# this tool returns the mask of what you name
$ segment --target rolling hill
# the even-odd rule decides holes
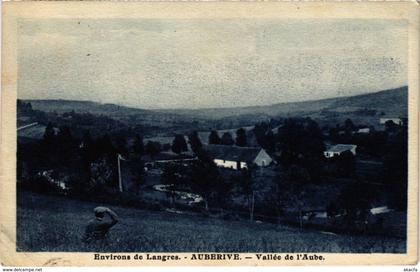
[[[263,106],[224,108],[185,109],[149,110],[133,108],[111,104],[101,104],[96,102],[63,100],[25,100],[32,104],[33,109],[49,112],[55,112],[60,113],[69,112],[73,110],[78,113],[89,113],[97,115],[103,115],[133,124],[143,123],[160,127],[166,127],[170,124],[185,123],[196,121],[224,120],[226,123],[239,120],[243,123],[248,121],[250,126],[256,122],[274,118],[294,116],[311,117],[325,125],[340,123],[348,117],[360,124],[378,126],[378,117],[407,117],[408,100],[408,87],[399,88],[361,95],[302,102],[282,103]]]
[[[147,114],[151,112],[147,110],[133,108],[111,104],[103,104],[95,102],[89,101],[67,100],[25,100],[25,102],[31,102],[33,109],[39,110],[47,112],[52,112],[54,111],[58,113],[70,112],[73,110],[79,113],[89,113],[97,115],[106,114],[108,115],[111,114],[129,115],[134,114]]]
[[[164,111],[180,114],[205,118],[223,118],[228,116],[251,115],[266,115],[272,117],[290,115],[309,114],[319,112],[323,110],[339,112],[353,112],[362,109],[369,109],[384,113],[390,116],[407,116],[407,107],[408,89],[406,86],[400,88],[381,91],[362,95],[309,101],[301,102],[281,103],[264,106],[260,106],[233,108],[216,108],[192,110],[170,110]]]
[[[171,114],[192,116],[193,117],[218,119],[232,116],[261,114],[271,116],[275,116],[296,113],[306,113],[324,110],[335,111],[342,111],[344,107],[348,111],[354,111],[365,108],[373,109],[386,112],[392,115],[407,115],[407,105],[408,89],[407,86],[399,88],[361,95],[346,97],[301,102],[281,103],[264,106],[241,107],[229,108],[219,108],[197,109],[192,110],[186,109],[148,110],[128,107],[111,104],[101,104],[96,102],[86,101],[64,100],[26,100],[26,102],[31,102],[33,108],[44,111],[55,111],[59,113],[66,112],[73,110],[77,112],[88,112],[93,114],[122,115],[133,115],[137,114],[148,115],[162,115]]]

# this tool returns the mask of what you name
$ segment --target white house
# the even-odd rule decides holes
[[[335,156],[339,156],[343,153],[347,151],[353,152],[352,153],[353,155],[357,155],[356,154],[357,145],[345,144],[339,144],[332,146],[325,151],[324,152],[324,156],[327,158],[331,158]]]
[[[214,160],[217,166],[221,167],[234,169],[236,170],[244,168],[248,168],[249,165],[254,164],[258,166],[263,167],[270,165],[274,161],[271,157],[264,149],[260,148],[241,147],[224,145],[206,145],[205,149]]]
[[[357,133],[364,134],[369,134],[370,132],[370,128],[361,128],[357,130]]]
[[[380,118],[379,123],[383,125],[387,122],[390,121],[391,121],[395,124],[398,125],[402,125],[403,123],[402,119],[400,118]]]

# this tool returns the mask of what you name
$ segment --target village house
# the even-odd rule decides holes
[[[379,122],[381,125],[385,125],[387,123],[385,122],[391,121],[395,124],[400,126],[403,125],[403,122],[401,118],[380,118]]]
[[[357,145],[345,144],[338,144],[333,146],[332,146],[325,151],[324,152],[324,156],[327,158],[331,158],[336,156],[340,156],[343,153],[347,151],[350,151],[353,155],[357,155],[356,154]]]
[[[254,164],[260,167],[264,167],[270,165],[273,161],[272,157],[262,148],[258,148],[242,147],[223,145],[206,145],[205,149],[214,160],[215,164],[220,167],[228,168],[236,170],[247,168],[252,164]]]
[[[370,128],[359,128],[356,132],[356,133],[363,134],[369,134],[370,132]]]

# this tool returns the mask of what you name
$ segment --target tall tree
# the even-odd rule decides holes
[[[117,161],[118,163],[117,157],[119,152],[112,141],[110,136],[106,133],[102,137],[98,138],[94,141],[94,146],[95,160],[98,160],[105,159],[107,165],[112,169],[112,173],[113,177],[109,180],[109,185],[115,186],[118,180],[117,176]]]
[[[117,152],[123,155],[124,156],[126,156],[128,153],[127,145],[127,141],[125,137],[122,133],[121,133],[117,135],[115,141],[115,146],[117,150]]]
[[[95,140],[95,153],[97,157],[107,157],[109,161],[116,161],[116,155],[118,151],[111,140],[110,136],[106,133],[101,137]]]
[[[221,140],[221,144],[224,145],[233,145],[234,143],[234,141],[231,134],[229,132],[225,132],[222,136]]]
[[[135,194],[138,195],[139,193],[140,188],[144,183],[144,173],[145,175],[144,167],[144,163],[139,154],[135,154],[130,158],[129,165],[132,181],[134,185],[135,190]]]
[[[129,166],[131,175],[132,181],[134,185],[135,192],[138,196],[140,188],[144,183],[144,176],[145,172],[144,167],[144,162],[142,159],[143,154],[144,156],[145,151],[145,147],[143,142],[143,138],[140,134],[136,134],[134,140],[132,148],[132,152],[130,154]]]
[[[264,147],[265,143],[265,136],[269,128],[268,124],[265,122],[261,122],[256,124],[255,125],[253,131],[258,143],[261,147]]]
[[[214,199],[219,203],[223,203],[225,197],[228,192],[227,187],[222,186],[225,184],[223,178],[220,174],[217,167],[212,160],[204,160],[198,159],[192,163],[190,170],[189,177],[191,181],[191,186],[193,191],[199,194],[203,197],[205,205],[207,211],[209,207],[209,202]]]
[[[145,150],[143,139],[143,137],[141,135],[137,134],[134,139],[133,148],[132,146],[133,153],[140,156],[144,154]]]
[[[212,130],[209,136],[209,144],[214,144],[218,145],[221,144],[221,138],[219,136],[217,131],[216,130]]]
[[[391,120],[389,120],[385,122],[385,131],[388,132],[392,132],[390,133],[397,131],[397,130],[399,126]]]
[[[94,143],[91,137],[90,132],[88,129],[87,131],[85,131],[83,136],[82,141],[79,147],[80,148],[80,152],[82,168],[81,170],[82,180],[76,184],[76,190],[79,192],[83,191],[83,187],[84,185],[89,183],[91,178],[91,171],[90,166],[91,164],[95,159],[97,155],[95,151]]]
[[[70,128],[67,126],[61,126],[57,135],[57,138],[59,138],[59,141],[66,142],[72,142],[74,138],[73,137]]]
[[[355,126],[351,119],[349,119],[349,118],[345,120],[344,127],[346,131],[350,131],[354,130]]]
[[[269,151],[274,151],[275,149],[275,137],[273,132],[270,128],[265,135],[265,138],[264,145],[262,145],[263,148]]]
[[[305,121],[303,141],[303,148],[302,153],[303,155],[302,164],[308,171],[312,181],[319,179],[322,173],[324,157],[323,152],[325,148],[322,131],[314,120],[307,118]]]
[[[278,129],[277,139],[278,143],[276,147],[281,153],[280,161],[287,167],[293,164],[297,164],[301,153],[302,153],[304,142],[304,136],[305,132],[302,124],[295,119],[286,119],[283,126]]]
[[[30,102],[26,103],[19,99],[17,101],[17,111],[23,113],[31,113],[32,111],[32,106]]]
[[[335,162],[337,170],[337,174],[342,177],[353,177],[355,174],[356,165],[355,167],[356,160],[355,162],[355,157],[352,152],[348,151],[345,151],[339,156],[334,157],[333,160]]]
[[[213,166],[212,168],[213,170],[211,175],[213,183],[212,189],[211,198],[211,203],[220,209],[220,212],[222,216],[228,204],[229,196],[231,194],[232,188],[233,188],[232,183],[226,181],[226,179],[220,174],[218,169],[216,168],[218,167]]]
[[[193,131],[188,135],[189,143],[193,152],[196,154],[198,154],[201,152],[202,148],[202,144],[198,134],[197,131]]]
[[[299,219],[301,229],[303,225],[303,209],[305,206],[305,199],[304,186],[310,179],[308,171],[304,168],[296,165],[292,165],[279,181],[281,189],[280,192],[282,194],[283,202],[286,203],[289,207],[293,207],[297,208]]]
[[[246,204],[250,213],[250,219],[252,222],[253,218],[254,202],[255,200],[253,196],[254,195],[255,187],[253,176],[253,173],[255,170],[253,166],[249,167],[251,168],[242,168],[241,171],[239,178],[239,185],[242,191],[246,198]]]
[[[257,140],[257,143],[263,148],[269,151],[274,151],[275,149],[276,140],[273,132],[271,128],[270,129],[270,125],[265,122],[261,122],[256,124],[253,130],[255,136]]]
[[[145,147],[145,153],[150,155],[152,158],[159,154],[161,151],[161,146],[159,142],[153,141],[148,141]]]
[[[112,185],[115,174],[114,171],[115,168],[104,158],[102,158],[90,164],[90,171],[91,171],[89,183],[87,185],[86,191],[87,190],[91,193],[97,193],[98,191],[103,189],[104,185]]]
[[[305,167],[309,172],[312,180],[320,177],[323,160],[323,152],[325,148],[323,141],[323,135],[321,130],[318,125],[314,120],[308,118],[306,119],[286,119],[283,126],[279,128],[279,132],[277,137],[278,143],[276,146],[281,152],[280,161],[287,167],[294,164]]]
[[[247,144],[247,140],[246,131],[242,128],[241,128],[236,131],[236,145],[238,146],[245,147]]]
[[[56,157],[61,165],[64,166],[68,167],[73,166],[74,162],[78,159],[77,157],[77,153],[74,139],[71,132],[69,127],[67,126],[64,126],[60,127],[59,131],[56,137],[57,141],[57,145],[56,147],[57,151],[57,155]]]
[[[188,147],[184,137],[184,135],[180,134],[176,134],[172,144],[172,151],[175,153],[179,154],[183,152],[188,151]]]
[[[45,130],[43,137],[44,142],[48,145],[52,145],[54,143],[55,137],[55,133],[54,128],[51,122],[49,122]]]
[[[388,185],[391,205],[396,208],[402,210],[406,210],[407,206],[408,164],[408,139],[407,126],[402,126],[397,128],[398,132],[393,133],[389,138],[388,142],[385,149],[384,164],[384,183]]]

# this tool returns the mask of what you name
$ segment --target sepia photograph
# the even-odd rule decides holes
[[[410,85],[409,72],[410,22],[408,18],[343,18],[214,16],[154,16],[127,17],[75,16],[34,16],[21,16],[16,11],[12,38],[6,35],[4,43],[13,40],[15,68],[14,99],[7,100],[7,106],[13,107],[15,152],[13,191],[16,253],[91,253],[91,261],[133,259],[139,252],[144,260],[165,262],[198,261],[231,261],[248,259],[254,262],[284,260],[286,252],[299,261],[323,261],[326,253],[357,254],[389,254],[407,256],[409,244],[408,219],[409,207],[416,208],[417,200],[409,197],[409,187],[416,198],[418,180],[409,181],[410,122],[418,123],[418,105],[410,105],[410,97],[417,99],[418,85]],[[413,137],[413,163],[417,158],[417,130]],[[417,229],[410,233],[417,242]],[[3,72],[3,85],[9,81]],[[416,177],[418,164],[411,172]],[[175,253],[189,253],[188,258]]]

